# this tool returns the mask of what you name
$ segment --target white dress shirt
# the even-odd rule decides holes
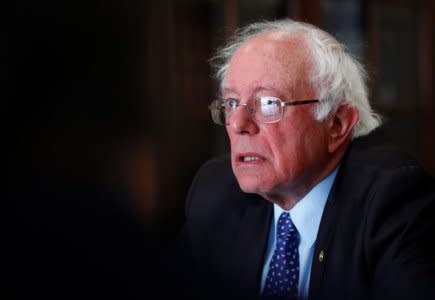
[[[288,211],[293,222],[300,235],[300,243],[298,248],[299,254],[299,271],[298,294],[299,298],[306,299],[308,295],[312,261],[316,239],[321,219],[331,188],[336,176],[338,167],[332,172],[305,195],[293,208]],[[274,214],[270,228],[269,236],[262,276],[260,295],[263,291],[269,267],[270,261],[273,255],[275,249],[276,231],[276,227],[279,217],[284,210],[274,203]]]

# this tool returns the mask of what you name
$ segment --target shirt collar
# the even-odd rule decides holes
[[[293,222],[300,235],[300,243],[310,247],[314,244],[317,234],[321,219],[327,199],[339,167],[338,167],[307,193],[293,208],[288,211]],[[277,222],[279,217],[284,210],[274,203],[274,226],[276,229]]]

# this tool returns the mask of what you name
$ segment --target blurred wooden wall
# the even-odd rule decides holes
[[[182,224],[184,203],[188,187],[196,171],[203,162],[212,156],[229,151],[224,130],[213,125],[209,117],[208,104],[217,91],[216,84],[212,78],[208,61],[216,47],[222,44],[238,26],[257,20],[287,17],[312,23],[328,30],[337,30],[336,34],[340,39],[340,28],[329,27],[346,15],[346,6],[358,10],[357,30],[361,36],[360,55],[369,72],[372,102],[374,106],[385,118],[388,136],[396,144],[415,155],[435,177],[435,147],[434,143],[435,121],[433,86],[433,24],[434,6],[431,0],[342,1],[298,0],[289,1],[207,0],[163,0],[146,2],[146,10],[145,85],[146,105],[144,117],[149,119],[150,137],[149,152],[154,162],[150,172],[143,172],[143,181],[153,182],[152,193],[146,197],[153,200],[151,213],[167,230],[175,230]],[[330,7],[344,8],[332,13]],[[136,180],[135,186],[140,185],[141,180]]]

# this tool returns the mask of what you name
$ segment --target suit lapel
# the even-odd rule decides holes
[[[319,228],[315,245],[312,263],[311,272],[309,291],[309,299],[320,299],[322,294],[321,289],[326,265],[331,242],[335,232],[336,226],[336,221],[340,213],[340,204],[341,200],[340,191],[342,178],[340,170],[337,176],[330,194],[328,198]]]
[[[234,268],[233,271],[235,281],[238,285],[236,288],[241,291],[246,298],[255,299],[259,294],[261,276],[268,236],[273,210],[273,205],[266,200],[256,195],[250,195],[246,194],[245,201],[246,201],[244,209],[241,210],[240,221],[237,234],[235,235],[234,248],[232,260]]]
[[[324,278],[328,260],[328,256],[332,247],[332,243],[336,230],[338,221],[344,212],[346,201],[354,201],[353,199],[361,196],[353,185],[360,181],[358,170],[354,169],[351,163],[355,152],[360,146],[354,141],[342,161],[334,183],[328,198],[319,228],[316,241],[313,257],[310,281],[309,294],[309,299],[321,299],[323,295],[322,292]],[[366,138],[359,138],[357,142],[364,142]]]

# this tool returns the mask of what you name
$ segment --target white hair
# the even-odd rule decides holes
[[[222,86],[231,59],[241,45],[258,34],[271,31],[283,32],[287,36],[302,37],[310,54],[312,69],[310,75],[310,82],[320,101],[315,107],[314,116],[319,121],[323,120],[336,108],[339,103],[344,101],[357,108],[359,112],[359,119],[352,132],[352,138],[365,135],[381,124],[381,117],[373,111],[368,100],[368,90],[366,82],[366,72],[360,63],[347,52],[344,46],[328,33],[310,24],[287,19],[275,21],[266,21],[251,24],[236,31],[234,37],[227,44],[218,50],[216,56],[211,59],[212,66],[216,69],[215,76]]]

